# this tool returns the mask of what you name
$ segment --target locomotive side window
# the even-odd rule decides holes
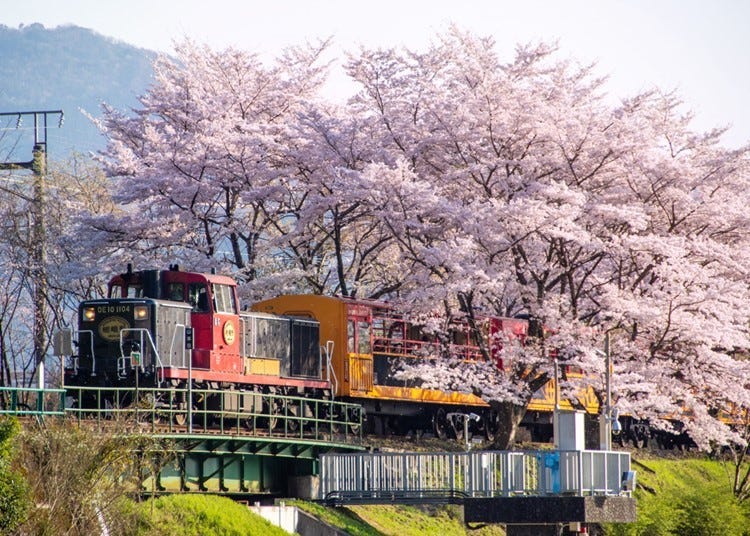
[[[167,290],[167,296],[169,300],[174,301],[184,301],[184,283],[169,283]]]
[[[122,286],[118,285],[112,285],[110,289],[110,293],[109,297],[112,298],[121,298],[123,290],[122,291]]]
[[[237,314],[237,308],[234,298],[234,294],[232,291],[232,287],[228,285],[216,284],[212,285],[215,312],[224,313]]]
[[[206,285],[201,283],[191,283],[189,287],[188,296],[189,302],[192,306],[194,312],[210,312],[208,297],[208,291]]]

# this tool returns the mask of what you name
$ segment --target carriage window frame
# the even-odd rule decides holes
[[[364,320],[357,320],[357,352],[360,354],[372,354],[372,336],[371,323]]]

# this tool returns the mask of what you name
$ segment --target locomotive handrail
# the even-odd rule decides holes
[[[150,347],[153,351],[153,354],[155,358],[155,364],[154,362],[155,371],[160,365],[163,369],[163,365],[158,350],[150,332],[147,328],[125,328],[120,331],[120,357],[123,361],[123,371],[125,366],[125,362],[129,359],[131,360],[131,368],[132,366],[132,354],[126,357],[123,349],[124,333],[129,332],[134,332],[139,333],[139,340],[141,351],[143,351],[144,341],[143,333],[145,333]],[[145,372],[145,367],[142,359],[138,367],[142,372]]]
[[[95,367],[94,350],[94,334],[93,330],[75,330],[75,332],[78,336],[79,346],[80,344],[80,335],[83,333],[89,333],[90,354],[92,357],[92,364],[91,377],[96,375]],[[76,374],[78,371],[78,362],[77,358],[73,358],[73,367]]]
[[[332,387],[331,394],[332,399],[336,396],[338,387],[338,382],[332,362],[334,346],[334,341],[328,340],[323,348],[322,346],[321,349],[325,351],[326,357],[326,368],[327,376],[326,380],[331,383]]]
[[[83,330],[77,329],[65,328],[56,333],[61,333],[68,332],[72,343],[75,338],[75,342],[79,347],[79,353],[80,351],[81,335],[86,333],[90,335],[89,338],[90,354],[92,357],[92,368],[91,375],[95,377],[95,359],[93,359],[94,355],[94,332],[91,330]],[[54,353],[58,357],[69,357],[71,360],[72,367],[75,373],[78,374],[79,362],[79,357],[72,354],[72,346],[68,350],[68,352]]]

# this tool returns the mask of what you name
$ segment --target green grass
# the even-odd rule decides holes
[[[505,532],[497,525],[488,525],[481,528],[471,529],[464,526],[461,515],[461,508],[453,506],[419,507],[395,505],[365,506],[352,506],[344,508],[332,508],[309,502],[295,501],[294,504],[329,524],[345,531],[354,536],[406,536],[453,535],[504,536]]]
[[[292,504],[305,511],[324,522],[346,532],[351,536],[380,536],[382,533],[370,526],[350,510],[347,508],[334,508],[326,507],[317,503],[302,501],[290,501],[286,504]]]
[[[699,536],[720,534],[724,536],[750,536],[750,505],[737,503],[732,493],[731,466],[717,461],[703,458],[687,459],[655,459],[635,460],[634,467],[637,471],[638,488],[635,494],[637,501],[637,523],[607,526],[606,534],[610,536]]]
[[[287,532],[271,524],[259,516],[253,513],[245,506],[223,497],[207,495],[171,495],[136,504],[131,503],[130,507],[135,515],[137,527],[133,527],[132,534],[143,536],[167,535],[194,536],[214,535],[221,536],[289,536]]]

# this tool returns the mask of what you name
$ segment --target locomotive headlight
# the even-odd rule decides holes
[[[144,320],[148,319],[149,315],[148,307],[144,305],[139,305],[134,307],[134,320]]]
[[[96,316],[94,307],[85,307],[83,310],[83,320],[86,321],[91,322],[95,320],[95,316]]]

